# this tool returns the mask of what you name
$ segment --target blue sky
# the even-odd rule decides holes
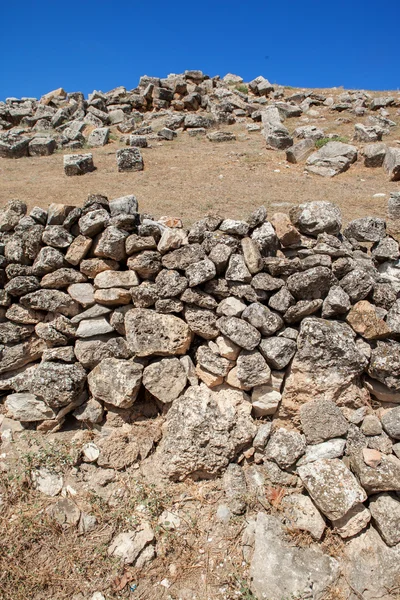
[[[209,75],[237,73],[247,81],[261,74],[273,82],[291,86],[318,87],[343,86],[347,88],[378,89],[397,89],[400,85],[399,0],[389,0],[381,4],[371,0],[300,0],[272,1],[204,0],[200,2],[155,0],[144,3],[137,0],[93,0],[61,2],[54,0],[18,0],[18,2],[3,2],[1,9],[0,99],[10,96],[40,96],[50,90],[62,86],[68,91],[82,91],[86,94],[94,89],[106,91],[119,85],[134,88],[141,74],[164,76],[171,72],[179,73],[187,69],[200,69]]]

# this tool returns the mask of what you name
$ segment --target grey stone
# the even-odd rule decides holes
[[[43,233],[42,238],[43,243],[49,246],[56,248],[67,248],[71,244],[73,240],[73,236],[65,229],[60,225],[47,225]]]
[[[252,279],[252,275],[248,269],[243,256],[239,254],[232,254],[229,260],[229,264],[226,270],[225,278],[229,281],[236,281],[245,283],[249,283]]]
[[[334,316],[345,314],[350,310],[351,306],[350,298],[348,294],[339,286],[333,286],[329,291],[327,296],[325,297],[324,302],[322,306],[322,317],[325,318],[336,317]]]
[[[250,586],[253,593],[258,599],[275,599],[308,597],[317,600],[322,600],[328,591],[335,583],[339,575],[339,565],[337,561],[325,554],[318,548],[300,548],[289,543],[285,538],[284,528],[278,518],[264,513],[258,513],[257,520],[253,526],[254,550],[250,564]],[[291,577],[286,577],[289,572]]]
[[[96,210],[92,210],[81,217],[78,222],[79,229],[81,234],[85,236],[93,237],[101,232],[108,223],[110,219],[110,214],[103,208],[101,208]]]
[[[367,359],[360,351],[354,340],[354,334],[348,325],[335,321],[328,321],[310,317],[302,321],[297,344],[298,349],[293,361],[286,381],[282,404],[283,412],[288,414],[297,413],[302,403],[309,402],[311,398],[329,400],[338,404],[343,397],[348,403],[355,394],[357,398],[360,393],[355,386],[356,379],[363,371],[367,364]]]
[[[192,339],[191,331],[186,323],[176,316],[170,315],[161,315],[149,309],[135,308],[127,312],[125,319],[126,334],[128,345],[132,351],[138,356],[143,356],[159,355],[164,356],[185,354],[189,347]]]
[[[301,466],[322,459],[327,459],[340,458],[344,453],[346,444],[346,440],[341,438],[331,439],[328,441],[317,444],[307,446],[305,454],[300,459],[297,463],[297,466]]]
[[[304,318],[317,312],[320,310],[323,304],[323,300],[317,299],[315,300],[302,300],[296,303],[294,306],[290,306],[285,313],[283,317],[286,322],[290,324],[296,323],[303,320]]]
[[[124,360],[113,358],[105,358],[88,374],[88,383],[90,391],[94,398],[115,406],[122,408],[129,408],[135,402],[142,380],[143,366],[130,360]]]
[[[299,467],[297,470],[300,477],[311,497],[317,506],[329,519],[334,520],[339,519],[344,516],[347,512],[357,504],[366,500],[367,496],[364,490],[359,484],[354,476],[341,460],[336,459],[321,459]]]
[[[24,393],[15,393],[7,396],[5,402],[5,407],[7,411],[13,419],[25,422],[41,421],[55,418],[55,414],[51,408],[42,400],[38,399],[34,394]]]
[[[316,201],[298,205],[291,209],[289,214],[293,224],[298,228],[302,234],[316,236],[321,233],[325,232],[334,235],[339,234],[341,227],[341,213],[339,207],[334,204],[324,201]]]
[[[309,269],[300,273],[291,275],[287,280],[287,286],[292,295],[299,300],[308,300],[324,298],[328,293],[335,280],[330,269],[326,267],[319,266]]]
[[[377,242],[386,236],[386,225],[384,220],[377,217],[361,217],[363,218],[356,219],[350,222],[345,229],[343,233],[347,238],[363,242]]]
[[[122,172],[141,171],[144,169],[144,163],[142,155],[138,147],[131,147],[129,148],[123,148],[117,151],[116,156],[118,172]]]
[[[380,494],[370,499],[369,506],[373,521],[383,539],[388,546],[394,546],[400,543],[400,501],[393,496],[388,494]]]
[[[235,317],[222,317],[217,320],[217,325],[221,332],[232,341],[239,346],[247,350],[254,350],[261,340],[261,334],[256,328],[242,320]]]
[[[375,144],[369,144],[364,147],[363,151],[364,159],[364,163],[365,167],[371,168],[382,167],[385,157],[387,148],[385,144],[381,143],[377,143]]]
[[[397,392],[400,391],[400,343],[390,340],[386,341],[378,341],[375,348],[372,349],[371,358],[368,370],[369,375],[389,388],[389,389]]]
[[[233,365],[231,361],[223,357],[216,353],[208,346],[200,346],[197,351],[196,356],[197,362],[205,369],[215,375],[222,376],[226,376]]]
[[[50,408],[57,409],[65,406],[74,401],[79,397],[83,390],[86,382],[86,373],[83,367],[79,364],[70,364],[50,362],[42,362],[38,366],[33,375],[29,391],[34,394],[40,399],[44,400]]]
[[[400,407],[396,407],[389,410],[383,414],[382,419],[382,424],[384,429],[389,436],[397,440],[400,440]]]
[[[391,147],[388,147],[384,158],[383,165],[384,170],[388,173],[390,181],[398,181],[400,178],[400,149]]]
[[[308,443],[314,444],[322,442],[332,438],[346,436],[348,429],[348,423],[340,409],[331,400],[323,399],[319,399],[303,404],[300,409],[300,416],[302,428],[305,434]]]
[[[282,337],[271,337],[261,340],[260,346],[260,350],[267,362],[272,368],[279,369],[284,369],[289,363],[295,354],[297,347],[296,342]]]
[[[263,385],[269,383],[271,378],[271,371],[262,355],[258,351],[252,350],[254,351],[242,351],[239,355],[237,361],[237,378],[245,387],[250,387]]]
[[[57,312],[68,317],[74,317],[79,311],[79,306],[69,295],[57,290],[38,290],[22,297],[20,301],[23,306],[35,310],[41,310],[51,312]]]
[[[175,400],[181,394],[185,387],[187,382],[187,378],[186,373],[179,359],[175,357],[161,359],[154,362],[147,366],[143,372],[143,384],[148,391],[162,403],[169,403]]]
[[[201,261],[205,258],[205,253],[202,247],[198,244],[189,244],[191,245],[183,246],[166,254],[162,258],[162,265],[168,269],[172,269],[185,270],[194,263]]]
[[[110,129],[107,127],[96,128],[96,129],[92,130],[88,137],[88,144],[91,146],[100,147],[106,145],[108,141],[109,137]]]
[[[309,532],[315,540],[320,540],[325,530],[325,522],[323,518],[308,496],[297,494],[292,494],[283,497],[281,504],[284,511],[284,515],[286,524],[291,530],[297,530]]]
[[[267,336],[273,335],[277,331],[283,326],[283,321],[280,315],[271,311],[265,306],[259,303],[252,303],[242,312],[242,318],[254,327],[260,331],[262,335]]]
[[[344,291],[348,294],[352,303],[355,303],[366,298],[373,288],[374,284],[374,279],[370,274],[363,270],[359,269],[351,270],[340,282],[340,285]]]
[[[389,491],[400,491],[400,460],[394,456],[382,454],[380,464],[374,467],[368,466],[364,460],[362,451],[358,450],[351,455],[351,467],[365,491],[370,495],[380,492]]]
[[[80,154],[64,155],[64,171],[67,176],[72,176],[81,175],[85,174],[94,170],[93,156],[90,152],[86,154]]]
[[[123,563],[127,565],[133,565],[138,566],[139,561],[149,544],[152,544],[155,538],[154,533],[149,523],[145,522],[139,525],[135,531],[123,532],[119,534],[114,538],[107,551],[110,556],[120,558]],[[151,556],[154,557],[154,549]]]
[[[280,428],[273,432],[267,445],[265,454],[266,458],[271,459],[277,463],[281,469],[287,469],[291,467],[306,450],[306,438],[297,431]]]
[[[247,305],[241,300],[237,298],[233,297],[229,297],[222,300],[217,307],[216,311],[217,315],[229,316],[240,317]]]
[[[182,480],[189,476],[196,479],[214,477],[220,474],[238,454],[254,438],[255,430],[250,414],[251,406],[243,392],[222,385],[212,391],[203,385],[189,387],[184,395],[174,401],[167,415],[164,434],[155,454],[155,464],[160,465],[161,471],[174,481]]]

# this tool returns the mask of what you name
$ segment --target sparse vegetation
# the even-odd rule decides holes
[[[340,135],[331,137],[326,137],[316,140],[315,143],[315,147],[318,149],[322,148],[325,145],[329,142],[334,141],[336,141],[344,143],[348,143],[348,138],[344,136],[338,136]]]
[[[243,84],[237,84],[235,87],[236,90],[244,94],[248,94],[248,86],[242,83]]]

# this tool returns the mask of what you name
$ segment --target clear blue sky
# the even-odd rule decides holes
[[[142,2],[138,0],[66,0],[20,0],[13,2],[5,0],[1,7],[0,99],[10,96],[39,96],[60,86],[69,91],[82,91],[86,94],[94,89],[106,91],[119,85],[134,88],[141,74],[164,76],[171,72],[179,73],[187,69],[200,69],[209,75],[237,73],[247,81],[261,74],[273,82],[291,86],[318,87],[343,86],[347,88],[380,89],[397,89],[400,85],[399,0],[387,0],[381,3],[371,0],[291,0],[275,1],[203,0],[199,2],[177,0]]]

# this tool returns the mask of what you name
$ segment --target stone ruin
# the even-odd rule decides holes
[[[91,194],[81,208],[52,203],[47,211],[35,206],[28,215],[25,203],[12,199],[0,214],[0,385],[4,425],[18,420],[24,428],[52,432],[77,422],[93,429],[104,423],[113,428],[162,415],[163,428],[144,439],[130,438],[125,451],[115,444],[114,468],[122,468],[139,457],[161,476],[173,481],[224,476],[230,483],[232,512],[244,510],[234,491],[244,476],[239,465],[248,464],[253,471],[253,486],[260,485],[260,477],[290,491],[283,501],[293,523],[319,541],[328,526],[347,539],[367,529],[387,549],[400,544],[400,264],[399,257],[400,193],[391,194],[387,221],[372,216],[351,221],[343,230],[339,208],[328,202],[310,202],[268,217],[262,206],[243,221],[209,215],[185,229],[179,219],[139,214],[135,195],[112,199]],[[257,547],[252,566],[255,591],[266,546],[280,549],[276,518],[261,513],[245,532]],[[323,570],[333,577],[333,566],[325,565]],[[110,459],[100,454],[103,466]]]
[[[172,74],[165,78],[142,76],[136,88],[129,90],[121,86],[105,93],[94,90],[86,100],[82,92],[67,92],[61,88],[44,95],[40,100],[33,98],[7,98],[5,102],[0,102],[0,157],[9,158],[50,155],[57,149],[74,151],[87,147],[106,146],[112,133],[130,147],[120,149],[116,155],[118,171],[143,170],[143,163],[140,148],[147,147],[152,140],[173,141],[183,130],[194,136],[207,135],[211,143],[235,140],[236,136],[225,128],[235,123],[245,123],[248,132],[262,132],[268,149],[285,151],[287,160],[292,163],[304,162],[307,172],[326,177],[332,177],[349,169],[354,162],[362,157],[365,167],[383,167],[391,181],[400,180],[400,148],[386,145],[382,140],[396,124],[390,117],[387,107],[400,107],[400,98],[393,95],[374,97],[363,91],[346,91],[335,97],[310,90],[294,90],[283,86],[273,85],[261,75],[245,85],[240,76],[229,74],[222,79],[218,76],[210,77],[197,70],[190,70],[178,75]],[[354,125],[353,144],[345,143],[337,134],[327,132],[307,122],[323,114],[355,116],[365,120]],[[67,155],[63,158],[65,175],[82,175],[95,169],[92,153]],[[289,132],[288,121],[299,117],[304,119],[304,124]],[[155,132],[151,123],[161,118],[164,125]],[[348,123],[345,116],[340,116],[337,121]],[[321,147],[316,146],[321,139],[326,144]]]

